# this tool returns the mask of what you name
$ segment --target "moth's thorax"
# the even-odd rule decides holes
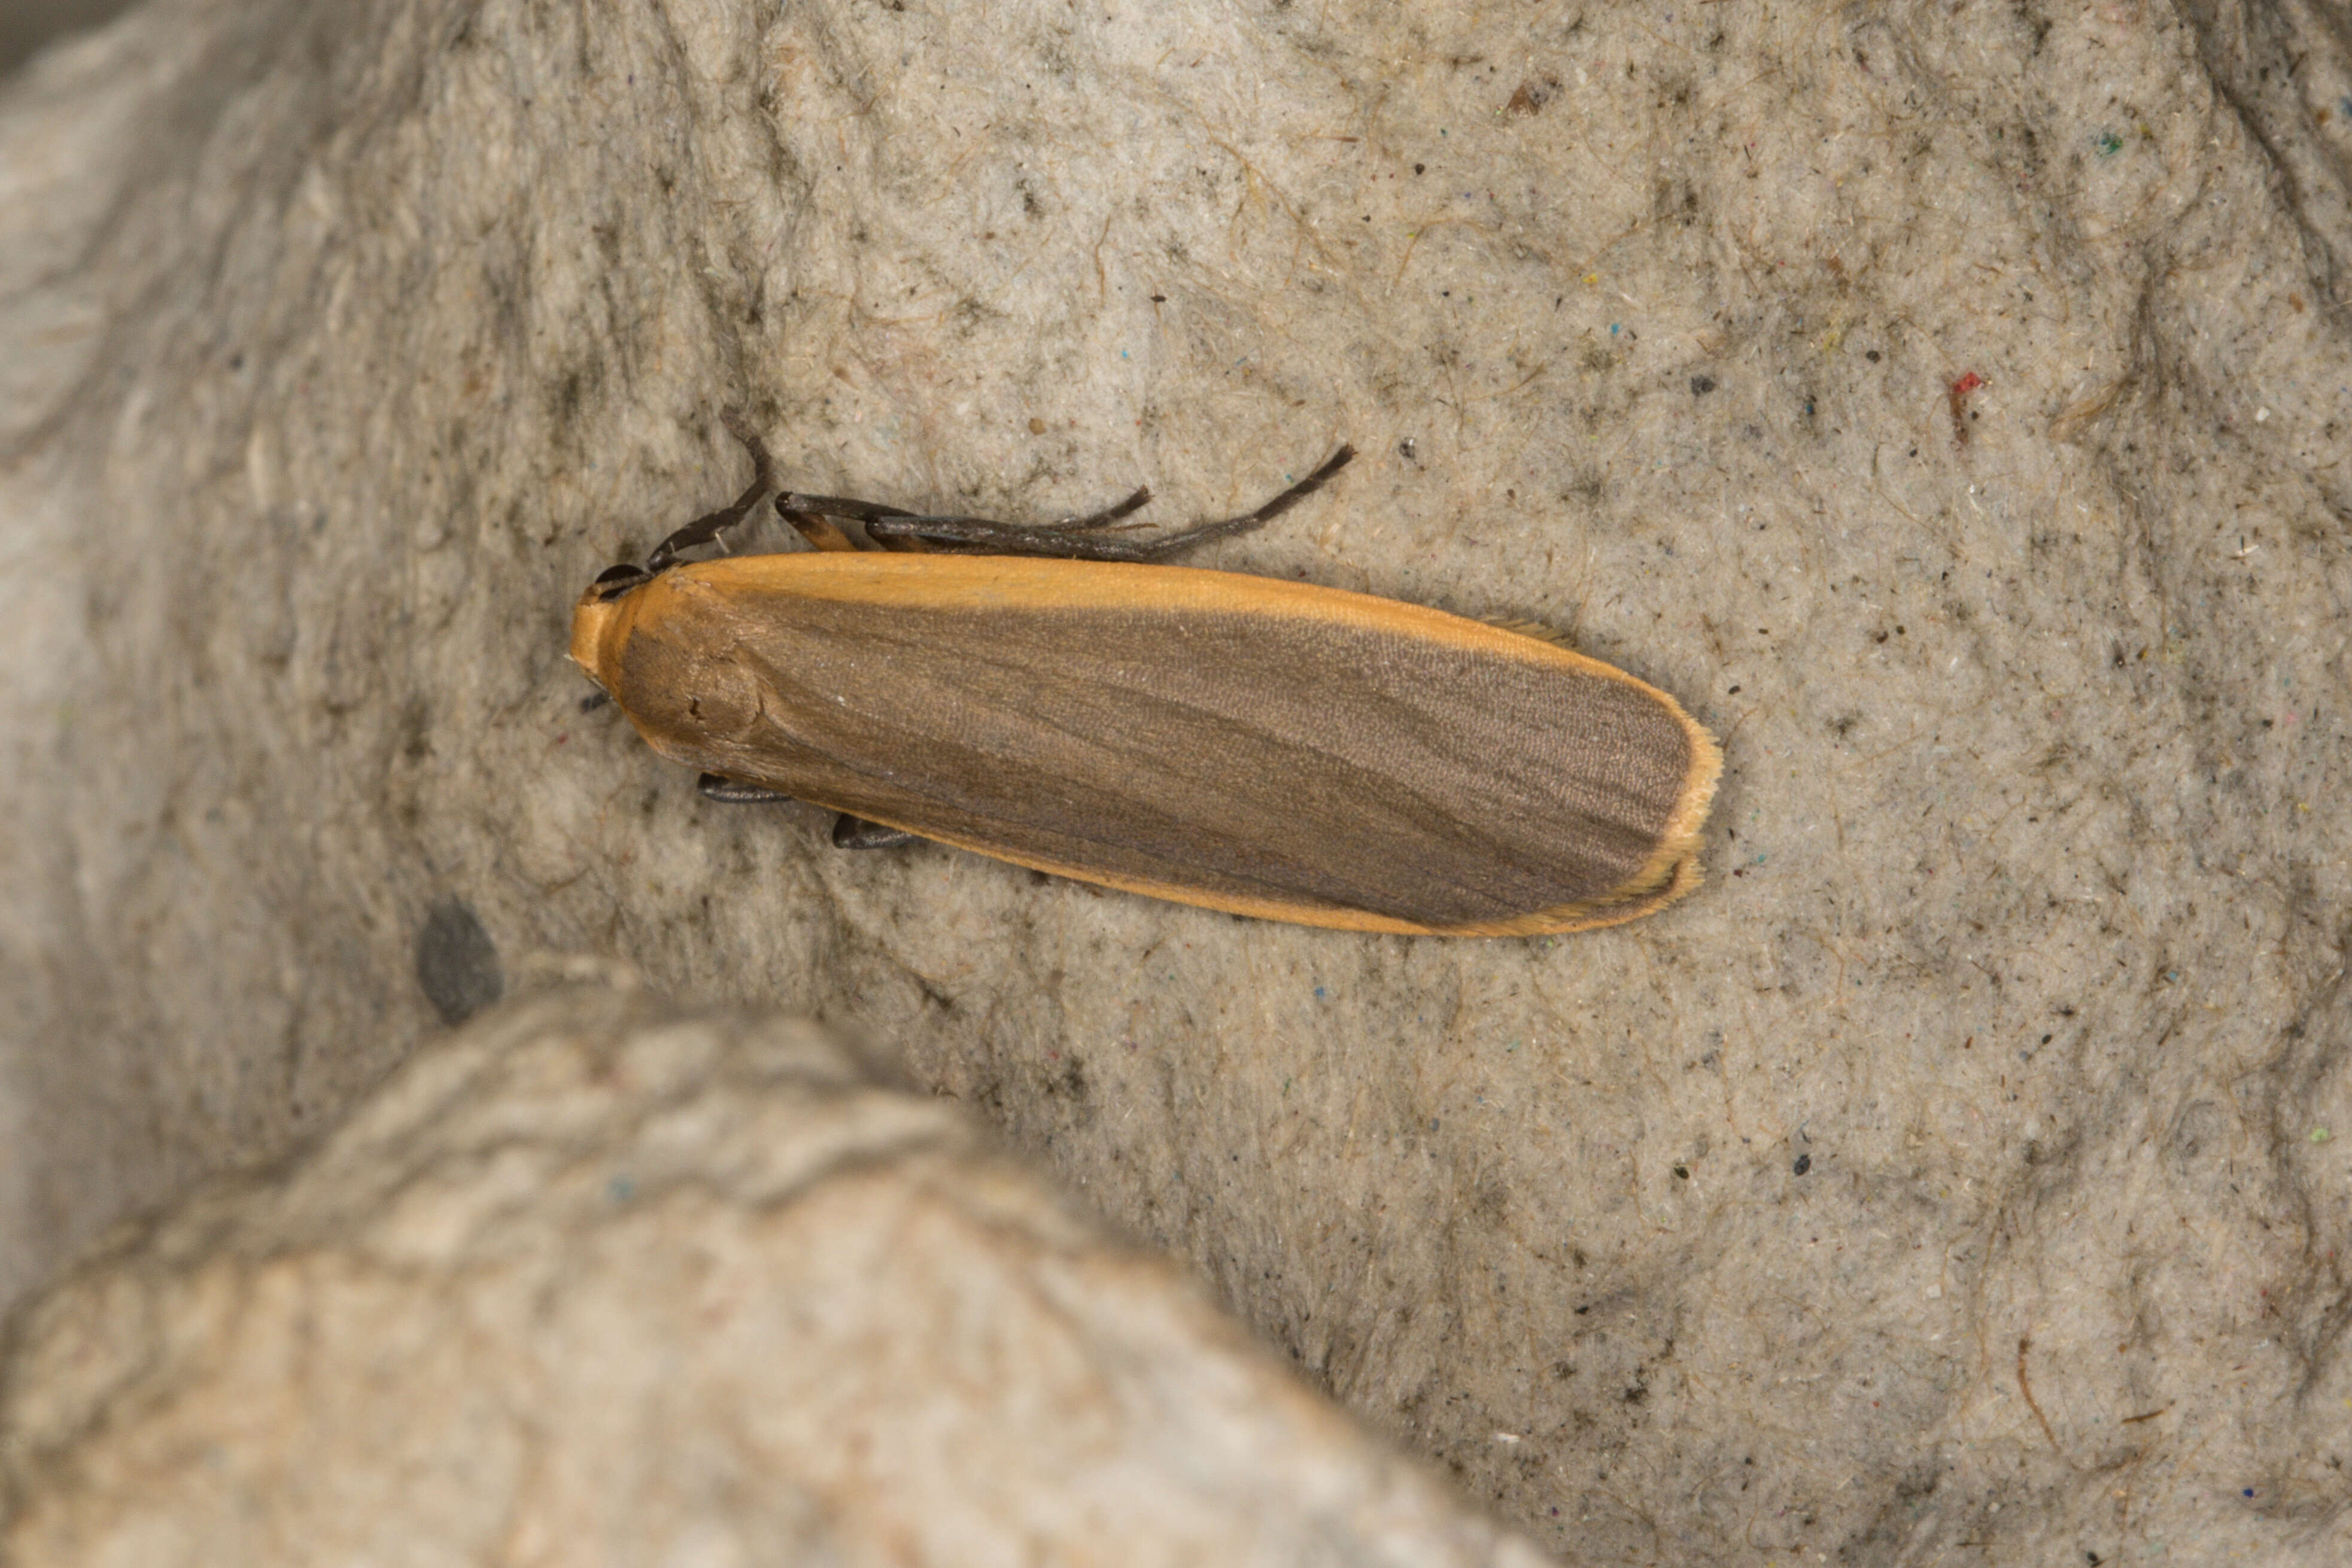
[[[613,690],[622,622],[626,618],[623,608],[633,595],[608,601],[602,597],[602,590],[593,584],[576,603],[569,657],[609,693]]]
[[[761,712],[758,687],[738,657],[737,624],[744,606],[688,570],[664,572],[606,601],[593,585],[576,605],[571,657],[612,697],[647,741],[664,754],[709,769],[721,764],[706,748],[740,742]]]

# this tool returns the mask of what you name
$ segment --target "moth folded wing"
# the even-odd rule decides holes
[[[1624,919],[1659,905],[1696,880],[1662,842],[1695,759],[1680,711],[1631,679],[1549,648],[1521,658],[1389,626],[1385,617],[1239,615],[1076,603],[1024,616],[901,605],[883,620],[821,607],[793,647],[771,638],[751,652],[766,698],[758,776],[811,802],[1031,867],[1186,902],[1313,923],[1398,931],[1560,929]],[[823,770],[777,775],[784,756]]]
[[[1288,766],[1249,766],[1252,745],[1226,718],[1150,689],[1129,649],[1048,615],[1034,626],[1001,614],[964,615],[903,604],[881,618],[828,603],[796,603],[764,619],[760,635],[739,641],[735,654],[758,693],[758,721],[738,739],[702,734],[697,765],[769,786],[848,816],[1057,874],[1215,907],[1303,918],[1292,906],[1344,908],[1346,891],[1302,886],[1300,858],[1286,852],[1281,831],[1290,803],[1253,775],[1288,776]]]
[[[916,577],[893,567],[887,606],[808,594],[736,597],[737,620],[679,641],[726,652],[733,675],[677,648],[660,679],[688,700],[646,735],[668,755],[865,819],[1045,870],[1241,913],[1360,929],[1472,932],[1575,929],[1645,913],[1696,884],[1695,837],[1713,776],[1713,744],[1662,694],[1591,660],[1406,605],[1182,570],[989,562]],[[1032,576],[1050,590],[1009,611],[1009,591]],[[1116,602],[1100,591],[1135,571],[1150,577]],[[1228,612],[1215,606],[1245,591],[1278,603]],[[971,576],[989,592],[920,596]]]
[[[1672,785],[1665,811],[1645,828],[1653,846],[1641,865],[1614,887],[1509,920],[1455,928],[1457,934],[1559,934],[1622,923],[1654,912],[1692,892],[1703,880],[1699,837],[1719,782],[1723,756],[1714,738],[1667,695],[1625,677],[1624,683],[1645,695],[1652,706],[1647,762],[1642,771],[1660,785]],[[1682,731],[1680,777],[1675,777],[1676,754],[1664,726],[1667,721]]]

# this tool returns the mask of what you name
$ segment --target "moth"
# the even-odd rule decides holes
[[[730,410],[725,422],[751,456],[756,477],[736,502],[680,527],[639,564],[610,567],[577,600],[570,653],[659,754],[698,771],[703,792],[718,800],[802,800],[836,812],[834,842],[856,848],[921,837],[1080,881],[1247,916],[1355,931],[1460,936],[1568,932],[1653,913],[1699,884],[1699,837],[1721,766],[1714,739],[1666,693],[1542,635],[1331,587],[1166,563],[1171,555],[1257,529],[1325,488],[1354,456],[1347,445],[1255,510],[1138,539],[1127,520],[1150,499],[1148,488],[1089,516],[1027,527],[784,489],[764,441]],[[685,560],[770,503],[814,550]]]

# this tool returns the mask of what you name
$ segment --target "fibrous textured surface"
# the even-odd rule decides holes
[[[1135,1234],[1176,1250],[1318,1381],[1567,1557],[1599,1562],[2340,1561],[2352,1553],[2347,1279],[2346,656],[2352,385],[2343,315],[2352,52],[2332,14],[2305,5],[1388,5],[179,4],[46,58],[0,99],[0,552],[12,597],[1,637],[0,1282],[26,1289],[106,1220],[201,1172],[286,1149],[545,951],[625,958],[667,992],[852,1018]],[[749,409],[804,489],[1024,518],[1085,510],[1148,479],[1171,519],[1245,507],[1345,437],[1365,454],[1324,497],[1205,560],[1562,628],[1580,647],[1676,694],[1727,745],[1705,889],[1658,920],[1564,942],[1440,943],[1282,929],[1087,891],[946,851],[835,857],[814,814],[701,803],[562,662],[579,587],[740,487],[723,403]]]
[[[1539,1565],[1539,1555],[1474,1513],[1303,1386],[1165,1261],[1119,1247],[948,1105],[882,1086],[843,1042],[798,1020],[684,1015],[622,993],[581,991],[516,1005],[423,1050],[344,1127],[281,1173],[217,1184],[155,1224],[126,1232],[22,1317],[0,1398],[0,1558],[20,1568],[68,1563],[1166,1563]]]

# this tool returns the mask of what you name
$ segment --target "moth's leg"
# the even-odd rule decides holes
[[[938,550],[949,553],[1040,556],[1066,559],[1135,561],[1148,559],[1146,545],[1095,535],[1116,525],[1149,501],[1151,491],[1141,487],[1120,501],[1097,512],[1048,524],[1013,524],[970,516],[898,512],[867,520],[866,531],[884,549]]]
[[[1149,487],[1140,487],[1120,501],[1094,513],[1045,524],[1021,525],[964,516],[900,514],[868,524],[868,533],[884,550],[969,554],[987,553],[1059,556],[1063,558],[1130,560],[1132,555],[1079,541],[1075,549],[1055,542],[1115,527],[1151,500]]]
[[[845,813],[837,813],[830,834],[835,847],[845,849],[865,849],[888,847],[918,841],[914,834],[872,823]],[[706,798],[728,804],[787,804],[797,798],[788,794],[706,772],[698,778],[698,791]]]
[[[877,533],[869,527],[868,537],[878,550],[892,552],[924,553],[934,552],[940,548],[919,537],[897,537]]]
[[[1147,504],[1152,496],[1149,487],[1140,487],[1120,501],[1097,512],[1052,524],[1040,525],[1045,531],[1076,532],[1100,529],[1118,522]]]
[[[858,547],[847,533],[823,513],[802,510],[787,510],[780,505],[779,515],[787,523],[797,531],[817,550],[827,552],[855,552]]]
[[[645,571],[649,574],[667,567],[680,552],[716,541],[722,531],[740,522],[764,500],[778,489],[772,458],[761,437],[734,408],[722,408],[720,417],[731,434],[745,446],[755,464],[755,478],[751,487],[731,505],[698,518],[672,533],[657,545],[646,563]]]
[[[1353,447],[1343,443],[1318,468],[1251,512],[1232,518],[1200,522],[1146,542],[1144,560],[1160,560],[1207,542],[1251,531],[1269,521],[1322,487],[1354,458]]]
[[[979,529],[1024,538],[1034,532],[1052,534],[1081,532],[1112,526],[1145,504],[1150,498],[1149,489],[1139,489],[1121,501],[1100,511],[1035,529],[973,518],[925,517],[899,509],[847,498],[815,496],[786,491],[776,498],[779,514],[820,550],[842,551],[858,548],[853,539],[830,519],[845,518],[863,522],[875,547],[890,552],[927,552],[939,549],[968,553],[976,552],[935,536],[931,524]]]
[[[1141,489],[1116,507],[1068,523],[1024,526],[962,517],[920,517],[901,513],[869,521],[866,531],[878,539],[918,538],[960,552],[1124,562],[1153,562],[1213,541],[1249,531],[1265,524],[1319,488],[1353,458],[1352,447],[1342,446],[1311,474],[1247,514],[1194,524],[1145,542],[1098,536],[1087,531],[1102,530],[1143,504],[1150,492]]]
[[[918,835],[872,823],[845,813],[836,814],[831,836],[835,847],[844,849],[867,849],[889,847],[916,842]]]
[[[789,794],[710,773],[704,773],[698,777],[697,784],[698,792],[707,799],[726,804],[773,804],[789,802],[796,798]]]
[[[882,538],[872,526],[880,520],[911,516],[905,510],[850,498],[821,496],[786,491],[776,496],[777,512],[820,551],[849,551],[860,548],[855,539],[831,520],[839,517],[865,523],[876,548],[920,552],[928,547],[919,540]]]

